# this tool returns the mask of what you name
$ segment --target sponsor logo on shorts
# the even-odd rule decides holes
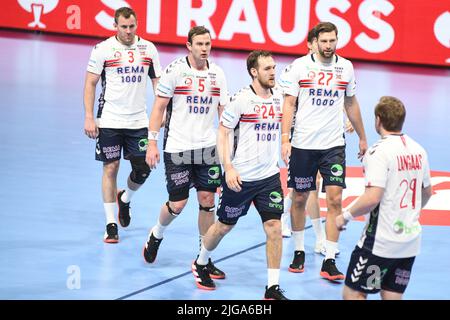
[[[344,181],[344,179],[342,177],[344,171],[343,167],[339,164],[335,164],[331,166],[331,174],[334,176],[330,177],[330,179],[331,182],[336,182],[343,183]]]
[[[208,184],[211,184],[220,185],[221,181],[220,176],[220,169],[218,166],[214,166],[208,169],[208,175],[210,179],[208,179]]]
[[[148,143],[148,139],[146,138],[142,138],[144,139],[140,139],[138,143],[139,151],[142,152],[147,150]]]
[[[279,192],[275,191],[274,191],[270,193],[269,197],[271,201],[271,203],[269,203],[269,207],[272,208],[274,208],[282,210],[284,205],[279,203],[282,202],[283,199],[281,194]]]

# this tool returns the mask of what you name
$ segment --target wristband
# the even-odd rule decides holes
[[[353,220],[354,217],[352,215],[348,209],[347,208],[344,212],[343,210],[343,214],[342,214],[344,219],[347,221]]]
[[[149,131],[148,134],[148,140],[152,140],[157,141],[159,137],[159,132],[155,131]]]

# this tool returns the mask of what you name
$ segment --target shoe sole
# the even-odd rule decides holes
[[[104,239],[103,241],[106,243],[112,244],[120,242],[118,241],[120,240],[110,239]]]
[[[146,249],[145,244],[142,252],[144,260],[146,263],[153,264],[156,260],[156,256],[151,262],[146,259],[145,252]]]
[[[220,279],[225,279],[226,278],[225,274],[224,276],[219,276],[211,274],[210,273],[210,277],[213,279],[214,279],[218,280],[216,279],[222,280]]]
[[[203,290],[207,290],[211,291],[217,289],[214,287],[207,287],[200,284],[196,281],[195,282],[198,288]]]
[[[345,278],[345,276],[343,275],[330,276],[328,273],[329,272],[325,272],[321,271],[320,273],[320,277],[321,276],[326,279],[332,281],[337,281],[344,280]]]
[[[302,269],[294,268],[289,267],[288,270],[289,272],[296,273],[303,273],[304,271],[304,266]]]
[[[121,227],[125,228],[129,226],[130,222],[127,222],[129,223],[125,225],[122,221],[120,216],[120,212],[119,197],[119,193],[120,193],[124,190],[119,190],[121,191],[118,191],[116,198],[116,202],[118,206],[118,211],[119,209],[118,213],[117,218]]]

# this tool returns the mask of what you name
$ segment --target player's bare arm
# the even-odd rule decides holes
[[[159,135],[161,124],[165,111],[170,99],[165,97],[157,96],[154,103],[149,122],[149,138],[148,145],[146,153],[146,161],[149,166],[152,169],[156,168],[156,164],[160,162],[160,155],[158,149],[157,142]]]
[[[85,119],[84,128],[85,134],[90,138],[95,139],[98,135],[98,128],[95,122],[94,115],[94,106],[95,94],[96,86],[100,78],[100,75],[89,72],[86,72],[86,77],[85,81],[84,94]]]
[[[217,149],[220,161],[223,166],[227,185],[230,189],[236,192],[240,192],[242,183],[240,176],[233,166],[231,162],[231,155],[229,143],[229,137],[233,129],[226,128],[222,123],[220,123],[218,132],[217,141]]]
[[[292,121],[295,110],[295,106],[297,97],[289,95],[284,95],[283,112],[282,120],[281,147],[281,153],[282,159],[287,166],[291,152],[291,144],[289,140],[290,133],[292,125]]]
[[[368,147],[367,140],[362,119],[359,104],[357,100],[355,95],[350,97],[344,97],[344,103],[345,111],[353,127],[358,135],[359,139],[359,149],[358,158],[362,159]]]
[[[343,230],[348,221],[352,219],[365,214],[373,210],[381,201],[382,197],[384,193],[384,188],[373,186],[369,187],[366,187],[364,194],[359,197],[349,210],[344,210],[344,212],[336,217],[336,225],[339,230]]]

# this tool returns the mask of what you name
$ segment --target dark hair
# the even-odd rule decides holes
[[[253,50],[249,55],[247,59],[247,69],[249,74],[252,78],[253,80],[253,75],[252,75],[250,70],[253,68],[257,69],[258,67],[258,59],[261,57],[272,57],[272,53],[268,51],[262,50]]]
[[[313,27],[313,28],[309,30],[307,37],[307,41],[308,43],[312,43],[314,39],[315,38],[317,37],[316,28],[317,27]]]
[[[329,22],[320,22],[314,27],[315,31],[315,36],[318,38],[321,32],[322,33],[327,32],[331,32],[335,31],[337,37],[338,33],[338,31],[336,26],[333,23]]]
[[[380,118],[381,123],[384,129],[388,131],[398,132],[402,130],[402,129],[406,114],[405,108],[402,102],[398,99],[394,97],[390,96],[382,96],[379,101],[375,108],[375,116]]]
[[[133,15],[137,22],[137,17],[135,11],[132,9],[128,7],[121,7],[115,11],[115,15],[114,19],[116,24],[118,23],[118,20],[120,16],[122,16],[126,19],[130,18],[131,15]]]
[[[202,26],[195,26],[191,28],[188,34],[188,38],[187,41],[192,44],[192,38],[197,35],[199,35],[206,34],[206,33],[210,34],[210,32],[206,27]]]

